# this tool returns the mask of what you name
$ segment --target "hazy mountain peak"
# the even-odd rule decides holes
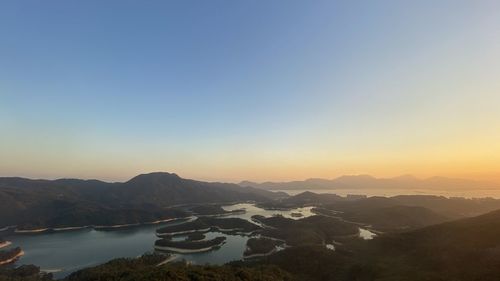
[[[238,185],[243,186],[252,186],[258,184],[258,183],[250,181],[246,181],[246,180],[244,181],[240,181],[242,182],[238,183]]]
[[[398,176],[391,179],[398,180],[419,180],[418,178],[410,174],[406,174],[404,175]]]
[[[302,181],[280,182],[267,182],[261,183],[245,182],[245,185],[270,190],[296,190],[319,189],[343,189],[347,188],[366,189],[418,189],[441,190],[463,190],[486,189],[500,189],[500,184],[464,179],[449,178],[440,176],[433,177],[425,179],[420,179],[412,175],[404,175],[392,178],[377,178],[370,175],[361,174],[359,175],[344,175],[332,180],[328,179],[311,178]]]
[[[357,175],[344,175],[337,178],[335,179],[338,180],[344,180],[357,179],[372,180],[376,179],[376,178],[370,175],[364,174],[361,174]]]

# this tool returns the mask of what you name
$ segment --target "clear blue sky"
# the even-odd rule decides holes
[[[213,180],[275,180],[311,177],[332,177],[345,173],[369,173],[380,177],[409,173],[424,176],[438,174],[500,180],[500,100],[500,3],[495,1],[250,1],[0,1],[0,174],[35,177],[77,177],[122,180],[141,172],[164,170],[195,178]]]

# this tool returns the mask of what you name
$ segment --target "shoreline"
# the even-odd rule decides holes
[[[224,241],[219,244],[211,246],[205,248],[195,249],[186,249],[173,247],[161,246],[156,246],[155,244],[155,248],[156,250],[165,251],[169,251],[177,253],[184,254],[198,253],[210,251],[225,244],[225,241]]]
[[[156,232],[156,234],[158,237],[169,236],[177,236],[182,235],[189,234],[197,232],[204,233],[208,232],[211,230],[210,226],[209,228],[201,229],[187,230],[183,231],[171,232]]]
[[[216,217],[214,218],[221,217],[225,217],[233,215],[239,215],[247,213],[245,209],[236,209],[238,210],[229,211],[223,212],[225,213],[213,214],[204,215],[200,214],[196,214],[197,217]]]
[[[122,224],[112,225],[91,225],[79,226],[57,227],[52,227],[33,229],[20,229],[16,228],[14,231],[15,234],[37,234],[51,232],[62,232],[67,231],[80,230],[90,228],[98,231],[103,230],[109,229],[109,230],[125,228],[134,227],[144,225],[144,226],[149,225],[154,225],[173,221],[187,219],[192,219],[192,215],[188,217],[172,218],[167,219],[141,223]],[[6,227],[2,229],[5,231],[13,227]]]
[[[96,230],[109,229],[113,229],[129,227],[138,226],[142,224],[138,223],[134,223],[132,224],[123,224],[107,226],[103,225],[95,225],[92,227]]]
[[[0,265],[8,264],[13,262],[17,260],[19,258],[25,254],[23,250],[22,250],[13,257],[3,261],[0,261]]]
[[[3,247],[7,247],[13,243],[9,241],[4,241],[0,243],[0,249],[5,248]]]
[[[249,259],[263,257],[268,256],[275,253],[279,251],[278,247],[275,247],[274,249],[266,253],[258,253],[247,255],[244,254],[243,257],[243,259]]]
[[[172,236],[177,236],[189,234],[197,232],[204,233],[212,231],[218,232],[226,234],[227,233],[234,233],[238,235],[242,235],[246,236],[250,235],[255,231],[246,232],[245,233],[243,228],[233,228],[229,229],[221,228],[216,226],[212,226],[212,227],[201,229],[188,230],[175,232],[166,232],[162,233],[156,232],[157,237]]]
[[[6,226],[2,228],[0,228],[0,232],[8,231],[10,229],[15,228],[18,226],[16,225],[12,225],[10,226]]]
[[[258,253],[247,255],[243,254],[243,259],[249,259],[263,257],[271,255],[275,253],[283,250],[289,247],[286,243],[282,244],[284,245],[279,245],[274,247],[274,249],[266,253]],[[281,239],[272,239],[275,240],[279,240]],[[285,241],[281,240],[282,241],[284,242]]]
[[[165,259],[165,260],[161,262],[156,265],[158,267],[168,263],[174,260],[179,256],[176,255],[170,255],[170,256]]]
[[[78,226],[76,227],[68,227],[54,228],[50,229],[56,232],[64,231],[77,230],[88,228],[91,226]]]
[[[49,230],[49,228],[38,228],[40,229],[27,230],[23,230],[17,229],[13,232],[16,233],[20,234],[31,233],[39,233],[44,232]]]
[[[40,269],[40,272],[49,273],[56,273],[61,272],[64,270],[62,269]]]

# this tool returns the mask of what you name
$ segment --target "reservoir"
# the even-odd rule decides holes
[[[85,229],[47,233],[15,235],[5,238],[13,243],[9,247],[21,247],[26,254],[17,261],[16,265],[31,264],[39,266],[42,270],[52,272],[56,278],[61,278],[76,270],[100,264],[115,258],[124,257],[136,257],[146,253],[154,251],[154,242],[158,239],[155,230],[169,223],[154,225],[145,225],[109,231],[94,230],[89,228]],[[175,254],[177,259],[184,259],[193,263],[200,264],[210,263],[215,264],[223,264],[230,261],[241,259],[246,247],[247,236],[222,234],[218,232],[208,232],[205,239],[210,239],[220,236],[226,236],[226,243],[219,249],[207,252],[188,254]],[[229,211],[232,210],[245,209],[245,213],[234,214],[226,217],[237,217],[249,220],[254,215],[272,216],[279,214],[293,219],[292,213],[300,213],[305,217],[313,215],[311,211],[312,207],[307,207],[288,210],[266,210],[248,203],[225,206],[223,208]]]
[[[113,259],[123,257],[133,258],[148,253],[154,252],[154,244],[157,239],[156,230],[162,226],[175,224],[180,222],[172,222],[153,225],[144,225],[107,231],[97,230],[89,228],[51,233],[26,234],[9,236],[5,238],[13,243],[9,247],[21,247],[25,254],[14,265],[31,264],[39,266],[43,271],[52,272],[56,278],[61,278],[76,270],[101,264]],[[205,239],[211,239],[221,236],[227,237],[225,243],[218,249],[206,252],[185,254],[174,254],[176,260],[185,260],[197,264],[222,264],[232,261],[242,259],[249,236],[227,234],[216,232],[207,232]],[[306,207],[287,210],[266,210],[249,203],[222,206],[227,211],[245,209],[244,213],[233,214],[223,217],[237,217],[251,221],[253,215],[271,216],[278,215],[294,219],[298,219],[314,215],[311,207]],[[360,237],[364,239],[371,239],[375,234],[365,229],[360,229]],[[293,216],[293,214],[301,213],[301,217]],[[180,235],[174,239],[184,239]]]

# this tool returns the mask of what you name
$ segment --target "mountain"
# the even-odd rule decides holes
[[[278,206],[297,206],[297,204],[312,204],[331,211],[342,213],[342,216],[352,215],[358,217],[377,217],[375,214],[379,211],[384,213],[391,210],[396,216],[395,207],[402,206],[408,207],[400,214],[420,213],[422,217],[434,217],[429,215],[432,213],[439,215],[435,220],[425,220],[432,224],[446,218],[450,220],[481,215],[496,210],[500,209],[500,199],[486,198],[470,198],[454,197],[448,198],[443,196],[427,195],[401,195],[390,197],[382,197],[378,196],[366,197],[341,197],[334,194],[318,194],[308,191],[281,200],[273,204]],[[420,207],[428,210],[427,215],[423,212],[414,212],[424,210],[410,207]],[[372,223],[371,222],[355,220],[359,222]],[[424,225],[415,225],[418,226],[426,226]]]
[[[500,184],[463,179],[458,179],[442,177],[433,177],[425,179],[421,179],[408,175],[391,178],[377,178],[367,175],[347,175],[332,179],[321,179],[313,178],[302,181],[280,182],[269,182],[257,183],[249,181],[242,181],[238,185],[253,187],[268,190],[290,190],[337,189],[418,189],[449,190],[463,190],[486,189],[500,189]]]
[[[380,231],[392,231],[414,229],[444,222],[451,220],[449,218],[423,207],[396,205],[395,206],[375,208],[371,209],[362,209],[354,210],[341,214],[341,217],[350,221],[368,223],[371,227]]]
[[[266,201],[284,195],[250,187],[242,187],[235,184],[203,182],[182,178],[175,174],[158,172],[147,174],[139,175],[124,183],[110,183],[94,180],[63,179],[55,180],[36,180],[21,178],[0,178],[0,227],[11,225],[21,225],[29,228],[42,227],[59,227],[80,226],[90,224],[127,224],[169,218],[180,214],[180,210],[171,210],[173,206],[183,204],[206,203],[217,203],[252,200],[259,201]]]
[[[216,280],[321,281],[326,280],[349,281],[418,281],[422,280],[437,281],[497,281],[500,273],[500,210],[479,216],[438,224],[406,232],[381,234],[372,240],[351,239],[335,245],[334,252],[320,242],[316,244],[302,244],[286,248],[271,255],[258,259],[235,261],[225,265],[195,265],[183,262],[162,264],[166,257],[158,255],[146,255],[133,259],[116,259],[101,265],[80,270],[68,276],[64,280],[151,280]],[[53,280],[50,275],[43,274],[34,266],[23,266],[16,268],[0,268],[0,280]],[[301,223],[279,217],[266,218],[279,224]],[[317,226],[322,226],[313,221],[328,221],[320,217],[310,217],[307,222]],[[327,228],[321,227],[321,231],[328,230],[331,225],[327,224]],[[338,230],[335,226],[332,230]]]
[[[251,266],[266,265],[275,265],[297,277],[297,280],[315,281],[326,280],[351,281],[358,280],[365,281],[418,281],[422,280],[437,281],[494,281],[499,280],[500,272],[500,218],[500,209],[480,216],[447,222],[401,233],[394,233],[382,234],[372,240],[355,240],[335,245],[335,251],[328,250],[324,246],[304,245],[296,247],[291,247],[256,262],[237,263]]]
[[[370,244],[362,246],[364,254],[372,257],[365,266],[382,280],[394,280],[395,276],[407,276],[405,280],[498,280],[500,273],[500,250],[500,209],[480,216],[450,222],[431,226],[405,233],[383,236],[375,240]],[[380,272],[376,268],[386,268],[385,272]]]
[[[308,205],[315,205],[314,212],[328,216],[339,217],[345,220],[371,226],[375,230],[384,232],[391,231],[404,231],[462,218],[476,216],[500,209],[500,199],[486,198],[462,198],[456,197],[448,198],[443,196],[423,195],[402,195],[390,197],[373,196],[369,197],[357,196],[343,197],[330,193],[317,194],[310,191],[306,191],[280,200],[261,203],[259,206],[266,208],[277,209],[293,208]]]

